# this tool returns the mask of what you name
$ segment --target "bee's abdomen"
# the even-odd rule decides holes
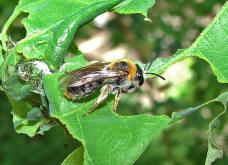
[[[78,100],[87,96],[98,88],[102,83],[102,81],[96,81],[94,82],[93,82],[83,85],[75,87],[68,87],[67,90],[70,95],[71,95],[72,99],[77,100]]]

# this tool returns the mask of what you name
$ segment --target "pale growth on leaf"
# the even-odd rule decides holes
[[[51,73],[51,72],[47,65],[47,64],[44,63],[44,61],[33,61],[32,64],[34,64],[36,68],[40,71],[41,71],[42,75],[52,74]]]

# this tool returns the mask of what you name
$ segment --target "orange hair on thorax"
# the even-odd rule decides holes
[[[130,60],[126,59],[122,59],[124,60],[118,60],[114,61],[110,64],[109,68],[112,69],[114,68],[115,64],[122,61],[127,63],[128,65],[127,69],[125,70],[129,73],[128,74],[127,78],[130,80],[132,80],[135,76],[136,72],[136,68],[137,69],[135,64]]]

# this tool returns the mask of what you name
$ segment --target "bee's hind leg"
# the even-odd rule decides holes
[[[108,95],[112,90],[112,86],[110,85],[106,85],[101,88],[101,92],[96,101],[93,105],[89,110],[87,113],[83,114],[84,118],[86,116],[95,110],[96,107],[106,99]]]
[[[116,93],[115,98],[115,100],[113,106],[113,111],[116,112],[117,106],[120,98],[120,94],[121,92],[120,88],[117,88],[115,92]]]

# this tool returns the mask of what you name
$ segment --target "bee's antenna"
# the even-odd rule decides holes
[[[146,63],[143,70],[146,71],[147,68],[151,68],[150,67],[152,63],[151,61],[150,63]]]
[[[143,70],[145,71],[148,65],[148,63],[146,63]]]
[[[159,77],[164,80],[166,80],[164,77],[158,74],[154,73],[144,73],[146,74],[150,74],[155,75]]]
[[[152,56],[152,59],[151,60],[155,59],[156,57],[155,51]]]
[[[151,66],[152,62],[148,63],[147,62],[145,66],[144,67],[144,72],[147,68],[148,67],[149,68]],[[154,52],[152,56],[150,61],[151,61],[156,57],[155,52]]]

